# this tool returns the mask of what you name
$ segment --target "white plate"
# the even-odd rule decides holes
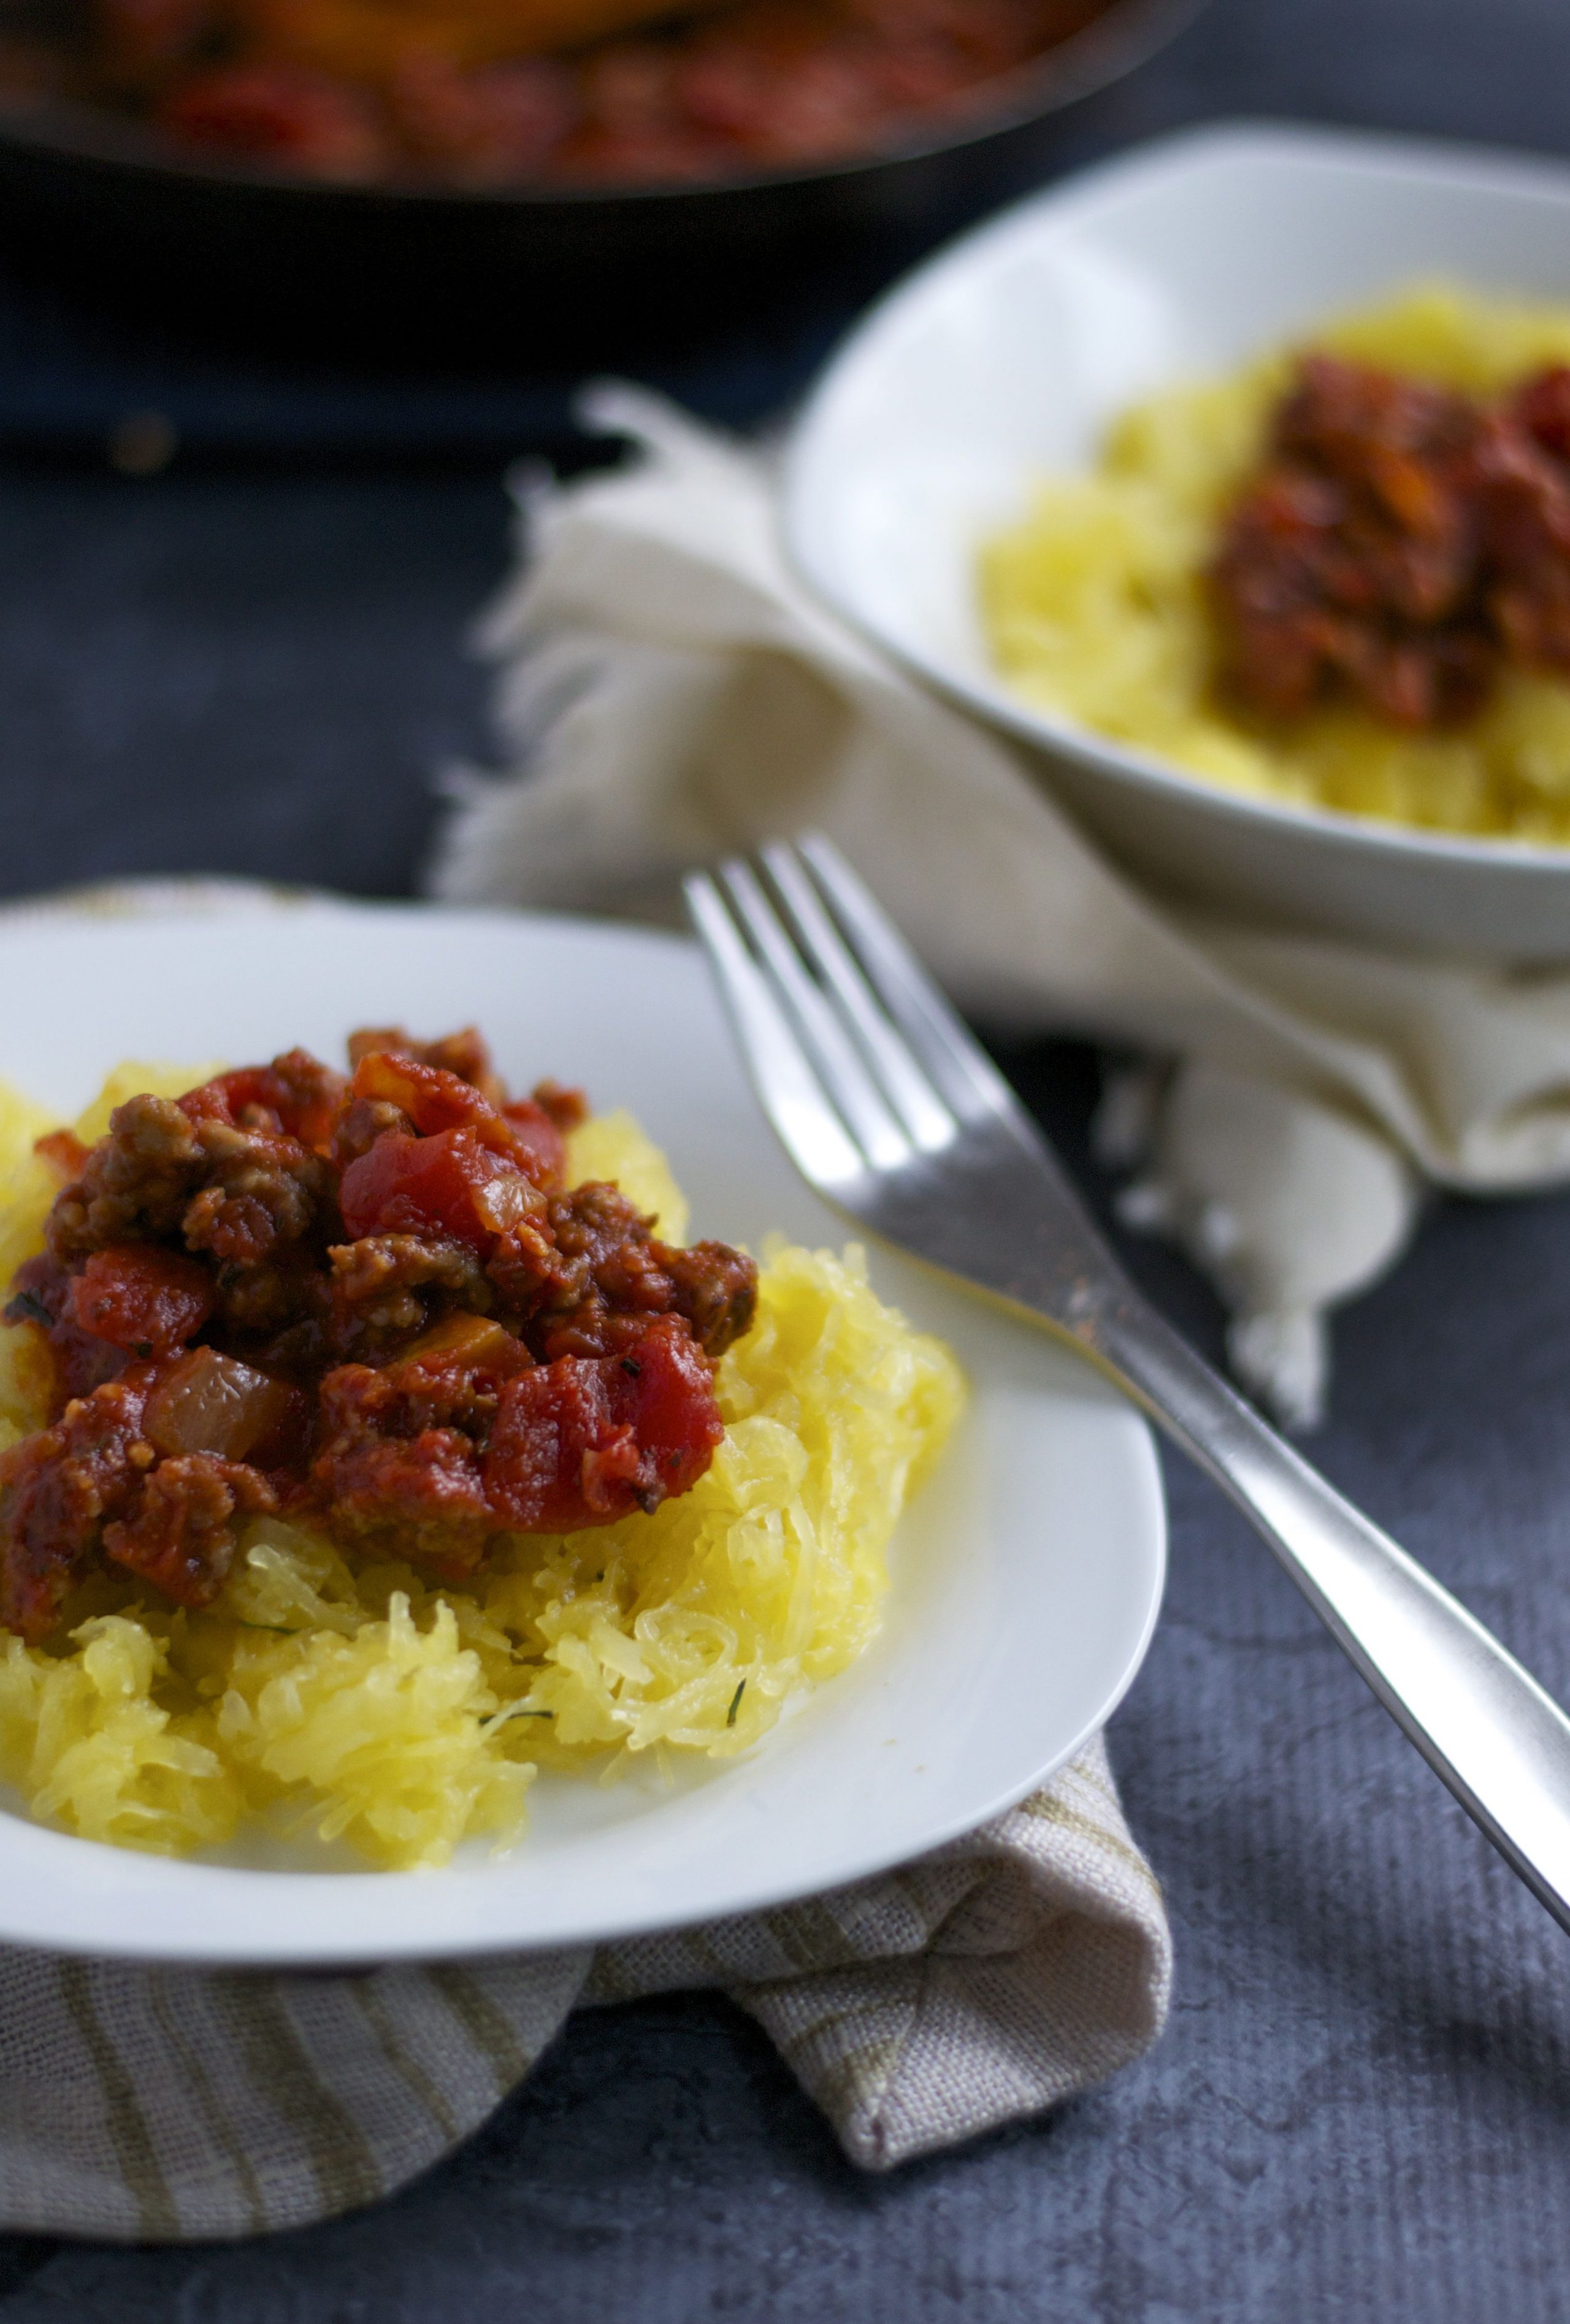
[[[1423,834],[1233,794],[1034,709],[1008,692],[993,669],[980,626],[974,576],[979,540],[1020,512],[1035,475],[1086,466],[1108,420],[1130,403],[1180,379],[1230,370],[1336,309],[1370,300],[1417,277],[1444,272],[1484,290],[1570,300],[1570,174],[1561,166],[1390,139],[1260,125],[1184,134],[1030,199],[959,241],[899,286],[851,336],[813,394],[795,434],[786,474],[785,521],[790,548],[809,583],[841,613],[947,694],[1050,754],[1052,783],[1115,853],[1188,890],[1272,918],[1397,942],[1521,959],[1570,957],[1570,850]]]
[[[0,1811],[0,1940],[115,1955],[216,1962],[318,1964],[435,1957],[594,1941],[745,1910],[865,1876],[972,1827],[1034,1788],[1105,1720],[1139,1668],[1158,1610],[1164,1571],[1164,1517],[1154,1451],[1143,1424],[1084,1367],[1039,1336],[880,1253],[873,1265],[877,1286],[956,1346],[973,1382],[973,1402],[956,1439],[898,1533],[885,1626],[867,1654],[743,1759],[699,1770],[669,1792],[641,1779],[607,1789],[560,1777],[536,1785],[531,1832],[507,1858],[476,1854],[443,1873],[272,1869],[154,1859],[65,1836]],[[299,1042],[335,1059],[355,1024],[402,1020],[428,1034],[478,1020],[510,1079],[525,1086],[548,1073],[584,1084],[600,1106],[629,1105],[669,1152],[702,1231],[755,1243],[771,1226],[816,1243],[845,1241],[845,1227],[801,1187],[755,1108],[697,951],[682,940],[569,920],[314,903],[254,918],[0,927],[0,989],[14,996],[0,1041],[0,1074],[67,1112],[78,1109],[108,1066],[123,1057],[250,1061]]]

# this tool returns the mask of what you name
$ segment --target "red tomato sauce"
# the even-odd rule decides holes
[[[614,1185],[565,1185],[565,1132],[583,1117],[582,1098],[550,1083],[513,1100],[472,1031],[425,1045],[386,1028],[354,1038],[346,1076],[300,1050],[221,1076],[176,1100],[133,1097],[90,1150],[54,1134],[42,1143],[65,1184],[49,1217],[46,1251],[17,1270],[5,1314],[47,1347],[56,1387],[49,1425],[0,1455],[0,1623],[34,1642],[69,1620],[72,1593],[103,1564],[132,1573],[174,1603],[200,1608],[221,1591],[245,1515],[286,1511],[330,1532],[347,1550],[406,1557],[443,1580],[474,1575],[499,1535],[568,1532],[654,1509],[703,1475],[724,1433],[713,1388],[716,1360],[753,1320],[757,1274],[752,1260],[719,1242],[669,1247]]]

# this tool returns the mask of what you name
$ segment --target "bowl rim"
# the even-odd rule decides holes
[[[859,179],[906,163],[964,150],[1066,108],[1136,70],[1206,9],[1211,0],[1107,0],[1092,20],[1039,56],[965,92],[960,105],[916,115],[906,130],[862,152],[821,163],[654,184],[630,180],[480,186],[394,178],[365,181],[325,180],[254,159],[208,160],[134,118],[78,98],[0,94],[0,145],[135,175],[160,184],[378,211],[584,212],[600,206],[651,211],[682,204]]]
[[[976,257],[1048,228],[1076,226],[1113,203],[1197,164],[1235,156],[1271,161],[1290,156],[1430,182],[1441,177],[1470,189],[1556,198],[1570,229],[1570,166],[1553,157],[1476,143],[1371,131],[1333,129],[1249,116],[1178,130],[1096,164],[1012,204],[956,237],[907,273],[867,309],[831,352],[792,425],[781,462],[780,535],[787,560],[809,591],[871,644],[941,694],[1037,747],[1134,789],[1186,807],[1199,806],[1236,825],[1274,826],[1369,856],[1480,865],[1509,877],[1570,876],[1570,844],[1434,830],[1234,790],[1042,709],[995,682],[978,680],[889,634],[816,553],[808,512],[819,429],[827,424],[846,374],[946,281],[966,273]]]

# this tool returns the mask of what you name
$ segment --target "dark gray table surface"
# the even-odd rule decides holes
[[[0,2238],[0,2324],[275,2324],[820,2320],[1210,2319],[1557,2318],[1570,2312],[1570,1953],[1389,1725],[1250,1535],[1192,1474],[1172,1471],[1173,1572],[1164,1623],[1112,1738],[1130,1817],[1167,1884],[1178,1952],[1174,2020],[1150,2060],[1058,2115],[874,2182],[854,2173],[758,2034],[720,2002],[687,1997],[581,2017],[485,2133],[420,2184],[375,2212],[260,2246],[143,2252]],[[431,816],[430,770],[485,747],[483,674],[459,650],[464,626],[502,569],[506,512],[495,476],[307,473],[182,474],[137,484],[84,468],[0,470],[0,888],[13,894],[109,872],[226,869],[395,894],[413,888]],[[1561,1694],[1570,1689],[1570,1202],[1440,1206],[1408,1261],[1337,1323],[1336,1416],[1316,1448],[1328,1472],[1464,1596]],[[1082,150],[1229,111],[1375,123],[1563,151],[1570,143],[1570,9],[1553,0],[1221,0],[1207,19],[1094,115]],[[1059,1045],[1010,1060],[1076,1154],[1094,1080],[1086,1053]],[[1214,1350],[1216,1312],[1179,1263],[1150,1248],[1134,1256],[1169,1308]],[[794,383],[785,360],[749,392],[759,408]]]

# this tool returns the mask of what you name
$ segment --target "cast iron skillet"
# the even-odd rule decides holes
[[[410,358],[442,346],[458,361],[495,355],[513,360],[606,351],[656,318],[677,337],[722,309],[766,307],[786,297],[792,276],[879,242],[915,249],[954,220],[1039,177],[1050,162],[1065,110],[1136,69],[1198,14],[1205,0],[1111,0],[1101,16],[1028,66],[974,92],[968,106],[845,163],[672,187],[478,189],[327,184],[269,167],[198,156],[137,122],[58,98],[0,97],[0,256],[147,313],[340,351],[347,345]],[[25,13],[36,23],[38,0],[0,0],[0,30]]]

